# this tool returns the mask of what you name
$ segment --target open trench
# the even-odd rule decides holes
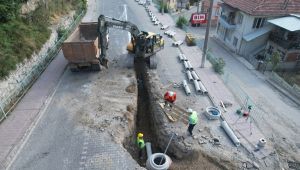
[[[153,98],[153,94],[149,94],[150,90],[151,83],[147,76],[147,64],[141,59],[137,59],[135,62],[135,69],[138,86],[137,115],[135,119],[136,121],[134,129],[132,129],[132,134],[125,139],[123,143],[124,147],[139,164],[140,166],[145,167],[147,158],[146,149],[144,151],[142,159],[139,159],[138,152],[138,148],[136,144],[136,138],[138,133],[144,133],[144,142],[151,142],[152,152],[155,153],[160,152],[164,152],[165,147],[169,141],[172,133],[166,126],[168,122],[164,116],[162,111],[157,107]],[[172,141],[169,148],[167,153],[173,161],[172,169],[217,169],[230,169],[223,166],[211,159],[205,154],[186,148],[183,143],[182,137],[175,137]]]
[[[145,168],[145,164],[147,159],[146,149],[144,150],[142,159],[139,158],[138,153],[138,148],[135,142],[136,142],[136,138],[138,133],[143,133],[145,143],[150,142],[151,144],[153,153],[158,152],[160,152],[160,148],[159,150],[157,143],[156,145],[156,136],[152,128],[152,117],[151,113],[150,108],[149,96],[145,81],[146,81],[146,76],[147,66],[143,59],[136,59],[135,62],[135,69],[138,89],[137,112],[135,120],[136,120],[135,126],[133,130],[131,135],[125,140],[124,145],[124,146],[134,159],[138,162],[140,166],[144,166]]]

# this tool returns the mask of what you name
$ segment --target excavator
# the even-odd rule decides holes
[[[98,16],[98,46],[100,49],[99,60],[100,64],[108,68],[107,52],[109,28],[119,29],[128,31],[131,35],[131,39],[128,45],[127,44],[127,49],[129,52],[134,54],[134,59],[139,58],[143,58],[148,65],[150,69],[155,69],[157,66],[156,53],[161,50],[164,46],[164,41],[161,35],[156,33],[141,31],[139,29],[136,25],[128,21],[124,21],[109,17],[102,15]]]

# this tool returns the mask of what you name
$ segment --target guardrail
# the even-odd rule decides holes
[[[16,83],[17,85],[11,92],[9,96],[5,96],[1,98],[0,103],[0,123],[5,119],[19,101],[26,93],[28,90],[37,79],[47,67],[55,57],[60,50],[61,45],[69,35],[77,26],[86,12],[84,9],[69,26],[66,31],[62,36],[55,44],[51,49],[48,49],[48,53],[46,55],[39,57],[39,61],[36,61],[37,64],[32,67],[30,73],[25,76],[22,80]]]

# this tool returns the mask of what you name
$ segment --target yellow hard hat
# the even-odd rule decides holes
[[[138,137],[141,138],[143,137],[143,134],[142,133],[138,133]]]

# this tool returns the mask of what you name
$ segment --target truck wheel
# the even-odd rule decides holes
[[[149,68],[152,69],[156,69],[157,67],[157,59],[156,55],[152,55],[154,56],[149,57]]]
[[[71,72],[79,72],[79,69],[76,64],[71,64],[69,65]]]
[[[100,65],[101,64],[91,64],[91,70],[94,71],[100,71],[101,70]]]

